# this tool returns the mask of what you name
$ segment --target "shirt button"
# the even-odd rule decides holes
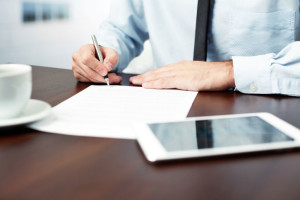
[[[252,85],[251,83],[250,88],[252,92],[256,92],[258,88],[256,88],[258,87],[253,84]]]

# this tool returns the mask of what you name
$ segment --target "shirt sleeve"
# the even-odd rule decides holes
[[[100,26],[98,30],[95,34],[96,35],[100,45],[111,48],[117,51],[119,58],[118,62],[114,69],[114,70],[121,71],[128,66],[128,64],[133,58],[137,56],[142,52],[144,43],[149,37],[145,21],[143,5],[143,1],[137,0],[113,0],[112,4],[109,18],[104,22]]]
[[[300,96],[300,42],[293,42],[287,46],[277,54],[273,53],[263,55],[255,56],[234,56],[232,57],[234,69],[234,73],[236,89],[242,93],[261,94],[281,94],[293,96]]]

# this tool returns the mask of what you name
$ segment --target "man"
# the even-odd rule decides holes
[[[95,51],[92,44],[86,45],[73,54],[73,67],[74,75],[79,81],[88,82],[105,82],[103,76],[113,69],[122,71],[134,57],[140,54],[143,49],[143,42],[149,38],[153,50],[154,64],[157,69],[129,79],[133,84],[140,85],[146,88],[176,88],[184,90],[193,90],[197,91],[210,90],[218,91],[233,88],[245,93],[262,94],[280,94],[300,96],[300,42],[296,42],[300,37],[299,0],[254,0],[250,1],[230,0],[216,0],[212,2],[208,36],[207,62],[193,61],[195,30],[198,0],[179,1],[169,0],[113,0],[111,14],[108,20],[101,25],[96,35],[102,46],[101,50],[104,56],[104,61],[102,65],[95,57]],[[110,83],[119,83],[122,79],[115,74],[109,73]]]

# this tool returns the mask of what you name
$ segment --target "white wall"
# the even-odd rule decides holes
[[[63,20],[43,21],[23,23],[22,18],[22,9],[21,5],[24,0],[0,0],[0,63],[5,63],[9,62],[62,68],[71,69],[71,55],[83,45],[89,42],[91,33],[97,29],[99,25],[109,14],[110,4],[111,0],[37,0],[31,0],[28,2],[48,2],[67,3],[70,7],[70,19]],[[152,61],[150,45],[146,44],[146,49],[145,53],[131,64],[130,68],[126,69],[126,72],[137,73],[141,73],[152,68]]]

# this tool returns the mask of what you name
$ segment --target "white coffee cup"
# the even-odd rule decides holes
[[[8,119],[18,117],[22,112],[25,108],[31,96],[32,88],[32,72],[31,66],[27,65],[17,64],[1,64],[0,67],[0,119]]]

